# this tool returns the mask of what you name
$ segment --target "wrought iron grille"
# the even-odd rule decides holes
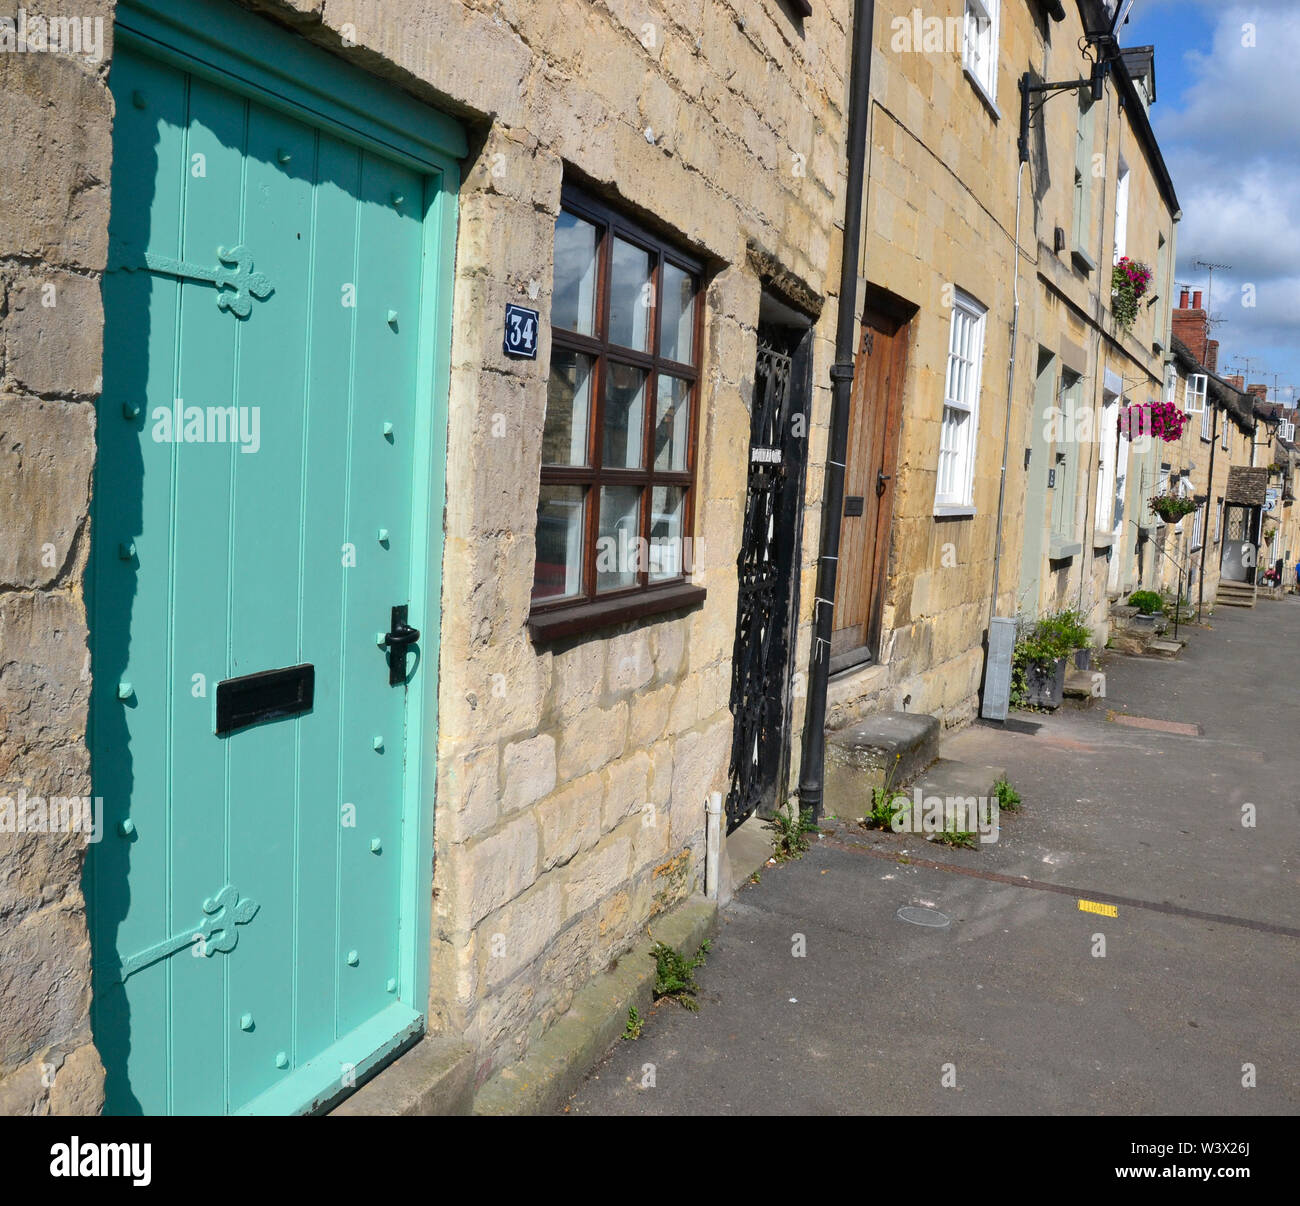
[[[792,574],[798,535],[790,492],[801,489],[803,434],[791,420],[792,354],[780,332],[760,328],[751,417],[751,448],[742,542],[738,562],[739,593],[730,706],[734,719],[727,812],[728,833],[761,807],[774,804],[783,759],[787,710],[787,668]]]

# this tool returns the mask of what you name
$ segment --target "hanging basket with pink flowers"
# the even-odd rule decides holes
[[[1147,435],[1171,443],[1178,442],[1182,437],[1189,415],[1171,402],[1152,402],[1131,404],[1122,410],[1120,416],[1120,432],[1131,440]]]
[[[1137,316],[1139,303],[1148,291],[1153,275],[1150,267],[1126,256],[1121,258],[1115,265],[1112,272],[1112,312],[1119,327],[1126,331],[1132,328]]]

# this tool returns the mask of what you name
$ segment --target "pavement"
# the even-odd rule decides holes
[[[1108,697],[1051,714],[1015,713],[1008,728],[977,723],[943,741],[943,756],[1004,767],[1025,800],[1021,812],[1001,815],[997,842],[953,851],[917,836],[868,831],[850,822],[829,822],[803,859],[768,869],[725,908],[700,979],[699,1013],[660,1000],[638,1039],[619,1043],[563,1108],[571,1114],[829,1114],[1286,1115],[1300,1108],[1300,900],[1296,875],[1300,862],[1300,599],[1289,597],[1248,610],[1220,609],[1205,626],[1187,629],[1188,646],[1177,660],[1104,655]],[[913,925],[898,916],[909,905],[940,925]],[[1254,827],[1241,823],[1246,805],[1253,806]]]

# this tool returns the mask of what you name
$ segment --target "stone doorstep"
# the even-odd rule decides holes
[[[1186,642],[1182,640],[1162,640],[1151,641],[1147,648],[1149,652],[1165,658],[1176,658],[1185,646]]]
[[[1098,670],[1080,670],[1075,667],[1067,671],[1064,687],[1064,695],[1068,698],[1082,698],[1089,699],[1094,698],[1094,675],[1100,675],[1100,683],[1103,696],[1105,691],[1105,674]]]
[[[474,1115],[543,1115],[559,1109],[596,1064],[623,1035],[631,1005],[647,1017],[652,1006],[655,964],[650,952],[658,940],[692,956],[715,929],[718,903],[697,894],[648,924],[646,936],[621,957],[615,967],[599,974],[575,994],[571,1006],[532,1046],[523,1060],[501,1069],[480,1088],[472,1101]]]
[[[1005,768],[974,764],[943,758],[939,758],[924,775],[912,784],[908,794],[920,791],[922,796],[955,797],[994,797],[994,784],[1006,775]]]
[[[471,1045],[457,1039],[439,1036],[427,1036],[376,1074],[359,1089],[331,1111],[328,1116],[439,1116],[468,1115],[472,1111],[475,1058]]]
[[[853,820],[866,812],[863,800],[869,801],[872,787],[883,786],[887,779],[895,785],[911,782],[938,758],[940,723],[936,717],[921,713],[883,712],[872,714],[827,736],[824,789],[826,814],[844,816],[860,808]]]

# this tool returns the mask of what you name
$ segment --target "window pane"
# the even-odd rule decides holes
[[[557,599],[579,594],[581,590],[581,567],[586,487],[542,484],[539,496],[535,570],[532,598],[536,600]]]
[[[602,591],[635,585],[639,568],[641,487],[606,487],[601,487],[599,525],[596,552],[596,568],[597,590]]]
[[[660,356],[683,363],[692,363],[694,324],[694,280],[690,275],[666,261],[663,266],[661,333]]]
[[[553,346],[548,386],[546,418],[543,436],[543,464],[580,466],[588,464],[587,439],[590,410],[590,381],[594,363],[591,357],[562,348]]]
[[[669,486],[657,486],[652,488],[652,512],[650,522],[649,563],[649,579],[653,581],[679,576],[684,572],[686,557],[682,536],[685,524],[685,488]]]
[[[609,342],[641,351],[649,350],[648,331],[649,333],[651,258],[649,253],[616,237],[613,241],[612,267],[610,281],[610,311]]]
[[[588,335],[594,334],[595,299],[599,234],[598,228],[562,210],[556,221],[555,240],[554,289],[552,304],[552,326]]]
[[[690,412],[690,385],[688,381],[660,374],[657,383],[656,418],[654,434],[654,469],[662,471],[686,471]]]
[[[624,468],[643,468],[642,446],[645,406],[646,372],[631,366],[607,360],[605,374],[605,397],[603,421],[603,463],[605,467]]]

